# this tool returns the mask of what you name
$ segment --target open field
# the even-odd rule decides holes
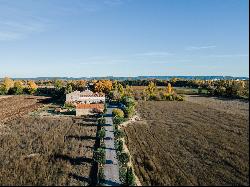
[[[126,141],[131,154],[136,173],[143,185],[248,185],[249,181],[248,177],[249,171],[249,117],[248,113],[249,109],[248,103],[238,101],[220,100],[214,98],[198,97],[187,97],[187,101],[180,102],[154,101],[141,101],[138,103],[137,110],[141,118],[141,120],[129,125],[125,128],[126,136]]]
[[[85,118],[67,117],[51,117],[29,116],[28,113],[38,107],[41,103],[37,103],[37,99],[28,99],[20,95],[21,98],[15,97],[4,99],[4,102],[0,101],[0,106],[8,106],[3,103],[8,101],[16,106],[16,111],[13,106],[2,108],[0,113],[2,122],[5,121],[2,125],[0,139],[0,185],[78,185],[85,186],[91,184],[95,180],[96,170],[96,166],[93,162],[93,149],[96,143],[96,117],[90,116]],[[10,120],[9,115],[1,115],[7,113],[7,109],[17,116]],[[28,104],[24,103],[27,99]]]
[[[3,98],[1,99],[0,100],[0,124],[13,119],[20,117],[25,114],[26,114],[31,111],[38,109],[38,108],[43,106],[43,104],[47,102],[49,99],[48,97],[34,96],[27,96],[21,95],[19,96],[9,96],[11,97],[1,96],[0,98]]]

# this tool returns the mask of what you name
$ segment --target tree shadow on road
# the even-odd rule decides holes
[[[120,186],[120,183],[114,181],[108,180],[104,180],[103,179],[102,184],[106,185],[115,186]]]
[[[111,160],[106,160],[106,164],[113,164],[113,161]]]

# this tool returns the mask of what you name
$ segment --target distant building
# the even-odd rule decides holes
[[[89,90],[87,90],[82,92],[78,91],[75,91],[71,93],[67,94],[66,95],[66,103],[82,103],[86,104],[97,103],[105,103],[105,94],[95,93]]]
[[[64,103],[73,104],[76,108],[76,116],[87,115],[93,113],[98,113],[103,112],[105,105],[104,107],[105,101],[105,94],[99,93],[95,93],[89,90],[86,90],[82,92],[78,91],[75,91],[66,95],[66,102]]]

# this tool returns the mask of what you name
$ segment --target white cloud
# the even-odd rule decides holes
[[[185,49],[188,50],[195,50],[208,49],[216,48],[216,46],[212,45],[208,45],[210,46],[190,46]]]
[[[174,55],[174,54],[167,52],[148,52],[144,53],[140,53],[133,55],[136,56],[146,56],[159,57],[170,56]]]
[[[120,5],[124,2],[121,0],[105,0],[104,3],[105,4],[109,6],[113,6]]]
[[[209,55],[204,57],[215,57],[224,58],[239,57],[247,57],[250,55],[248,54],[223,54],[219,55]]]
[[[1,21],[0,19],[0,40],[3,41],[17,40],[22,39],[28,36],[33,33],[37,33],[42,32],[45,30],[45,24],[39,21],[18,21],[20,22],[14,21]]]
[[[23,35],[20,33],[6,32],[0,32],[0,41],[8,41],[17,40],[23,38]]]

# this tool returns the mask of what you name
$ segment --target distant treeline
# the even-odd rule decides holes
[[[35,81],[29,80],[13,80],[9,78],[4,78],[0,83],[0,95],[9,94],[39,94],[52,95],[56,97],[60,97],[75,90],[81,91],[88,88],[94,91],[108,93],[115,81],[107,80],[39,80]],[[205,93],[201,91],[205,89],[207,94],[213,96],[219,96],[235,98],[249,98],[249,80],[202,80],[175,78],[173,78],[169,80],[156,79],[134,80],[123,80],[117,81],[125,88],[128,86],[148,86],[152,82],[157,86],[168,86],[169,83],[174,87],[181,87],[198,89],[199,94]]]
[[[87,81],[94,80],[116,80],[120,81],[131,80],[149,80],[154,79],[165,80],[169,80],[175,78],[179,79],[194,80],[237,80],[249,80],[249,77],[242,77],[224,76],[145,76],[127,77],[119,77],[108,76],[104,77],[81,77],[77,78],[73,77],[44,77],[26,78],[13,78],[13,80],[28,80],[39,81],[39,80],[44,81],[67,80],[65,81],[73,80],[89,80]],[[5,78],[0,78],[0,80],[3,80]]]

